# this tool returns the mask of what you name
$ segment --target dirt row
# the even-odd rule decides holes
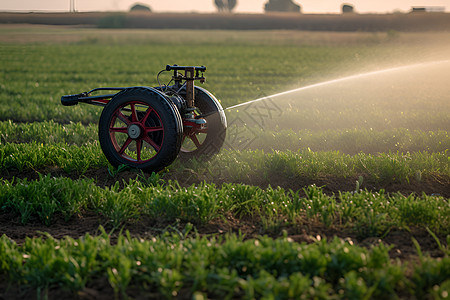
[[[198,235],[209,237],[224,235],[231,233],[244,234],[246,239],[255,238],[263,234],[275,238],[286,235],[296,242],[312,243],[325,238],[330,240],[336,237],[352,241],[356,245],[370,249],[373,246],[382,243],[392,247],[390,254],[392,259],[399,259],[403,261],[414,261],[418,259],[417,250],[412,241],[414,237],[419,242],[422,252],[433,257],[440,257],[444,254],[439,248],[435,239],[424,228],[410,228],[410,231],[397,229],[391,230],[383,237],[370,237],[359,239],[356,232],[351,229],[340,228],[332,226],[328,228],[321,224],[310,221],[305,221],[301,224],[289,225],[270,230],[264,230],[262,224],[255,219],[237,219],[229,215],[211,221],[207,224],[194,226]],[[129,231],[132,237],[147,239],[157,236],[167,231],[172,232],[182,232],[186,225],[184,222],[169,223],[159,220],[142,218],[138,221],[125,225],[121,228],[114,230],[107,225],[107,221],[101,216],[92,212],[88,212],[75,216],[66,222],[61,216],[57,216],[51,226],[46,226],[38,222],[22,225],[19,218],[8,214],[0,214],[0,232],[19,244],[23,243],[27,237],[46,236],[42,233],[48,233],[55,238],[60,239],[66,236],[78,238],[88,233],[95,236],[101,234],[100,225],[104,225],[105,230],[110,234],[111,240],[115,241],[120,232]],[[442,235],[437,235],[442,245],[446,245],[446,237]]]
[[[213,183],[219,187],[225,183],[247,184],[261,187],[263,189],[267,188],[269,185],[274,188],[278,186],[287,190],[300,191],[301,195],[303,188],[313,185],[323,188],[324,192],[329,195],[336,194],[340,192],[354,191],[356,186],[356,182],[361,175],[364,179],[363,183],[359,188],[377,192],[382,189],[389,193],[400,193],[404,195],[409,195],[412,193],[419,195],[425,194],[442,196],[446,198],[450,198],[450,177],[442,175],[433,175],[427,176],[418,181],[412,177],[408,182],[399,183],[393,182],[377,182],[373,180],[366,174],[358,174],[357,176],[346,178],[327,175],[316,178],[300,177],[288,177],[283,174],[278,174],[268,179],[247,177],[244,181],[234,181],[227,178],[216,178],[206,175],[197,173],[190,169],[185,169],[180,171],[172,171],[160,174],[161,179],[167,181],[172,180],[177,181],[182,186],[189,186],[193,184],[198,184],[202,182]],[[0,178],[10,181],[15,178],[22,179],[35,180],[39,179],[40,174],[49,174],[56,177],[67,177],[75,180],[85,178],[89,178],[94,179],[97,185],[101,187],[110,187],[118,182],[123,186],[124,182],[141,177],[148,178],[150,174],[139,173],[136,171],[125,171],[112,175],[106,168],[96,169],[90,169],[81,175],[74,172],[68,173],[59,168],[47,168],[42,170],[6,171]]]

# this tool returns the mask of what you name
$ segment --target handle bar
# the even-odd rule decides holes
[[[206,66],[186,66],[170,65],[166,65],[166,71],[177,70],[186,70],[186,68],[193,68],[197,71],[201,71],[202,72],[206,71]]]

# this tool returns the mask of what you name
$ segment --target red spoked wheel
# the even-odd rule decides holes
[[[141,164],[145,163],[154,158],[161,148],[164,135],[164,130],[161,119],[157,112],[149,105],[141,101],[132,101],[122,105],[115,110],[110,121],[109,131],[112,144],[117,153],[127,160],[132,163]]]
[[[183,136],[181,151],[183,153],[189,153],[197,150],[202,148],[202,147],[205,142],[208,132],[208,124],[205,118],[201,118],[202,115],[198,108],[193,112],[196,123],[188,120],[184,120],[183,125],[184,125]]]
[[[195,119],[199,120],[203,119],[207,123],[202,125],[200,122],[194,123],[184,120],[184,130],[183,141],[180,154],[180,157],[185,158],[190,158],[197,157],[201,155],[208,157],[218,153],[223,145],[226,135],[226,131],[227,125],[224,111],[221,105],[215,97],[211,93],[204,89],[199,87],[195,87],[195,99],[196,109],[194,112]]]
[[[157,171],[172,163],[179,153],[182,136],[181,118],[178,111],[173,104],[158,92],[148,88],[133,88],[121,92],[110,101],[103,111],[99,123],[99,138],[102,149],[109,162],[116,167],[123,164],[146,171]]]

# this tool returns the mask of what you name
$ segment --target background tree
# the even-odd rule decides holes
[[[265,11],[268,12],[274,11],[281,12],[300,12],[301,10],[301,6],[295,3],[291,0],[269,0],[265,5]]]
[[[237,3],[237,0],[228,0],[227,3],[227,7],[229,12],[231,12],[235,7]]]
[[[147,12],[151,12],[151,8],[149,6],[141,4],[137,4],[133,5],[130,9],[131,12],[136,11],[134,12],[138,11],[145,12],[143,11]]]
[[[214,0],[214,3],[220,13],[221,12],[226,11],[231,12],[235,7],[237,3],[237,0]]]
[[[343,4],[342,7],[342,13],[353,13],[354,11],[354,7],[352,5],[348,4]]]
[[[220,13],[221,12],[224,10],[225,6],[224,1],[222,0],[215,0],[214,3]]]

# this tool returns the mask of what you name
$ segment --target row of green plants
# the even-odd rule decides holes
[[[172,167],[175,171],[179,168],[193,170],[201,179],[210,180],[225,180],[235,182],[244,182],[248,183],[265,182],[270,183],[275,179],[285,178],[291,181],[305,179],[318,179],[322,177],[333,176],[337,178],[359,178],[362,174],[367,182],[380,184],[389,183],[408,183],[412,181],[419,182],[430,176],[442,177],[447,181],[450,174],[450,168],[448,150],[440,153],[433,153],[423,152],[409,153],[391,152],[374,155],[362,153],[355,155],[342,154],[338,151],[316,152],[306,149],[302,149],[297,151],[274,151],[266,152],[262,150],[232,151],[224,151],[209,161],[194,160],[186,162],[178,160]]]
[[[0,169],[5,171],[12,170],[17,170],[21,172],[25,170],[37,170],[49,167],[58,167],[69,173],[73,172],[84,173],[91,168],[96,168],[107,167],[108,163],[100,148],[99,143],[90,144],[79,146],[73,146],[66,144],[46,144],[33,142],[31,143],[22,144],[8,143],[0,146]]]
[[[450,173],[449,155],[448,150],[436,153],[420,152],[409,153],[391,152],[374,155],[362,153],[354,155],[343,154],[338,151],[315,152],[310,149],[301,149],[297,151],[279,151],[249,150],[243,151],[223,150],[218,155],[207,161],[200,158],[187,161],[183,160],[176,160],[174,164],[165,169],[169,172],[191,172],[194,180],[243,182],[247,183],[264,182],[270,183],[273,178],[286,178],[291,181],[300,178],[316,179],[322,176],[334,176],[340,178],[356,178],[361,175],[371,182],[380,183],[392,182],[397,183],[407,183],[413,180],[420,181],[429,176],[444,176],[443,180],[447,180]],[[40,170],[57,167],[69,173],[74,172],[82,174],[91,169],[106,168],[111,168],[102,152],[98,142],[79,146],[64,144],[46,144],[33,142],[24,144],[8,143],[0,145],[0,169],[4,172],[13,171]]]
[[[314,103],[307,101],[298,101],[297,106],[303,106],[296,110],[288,110],[289,104],[284,104],[281,99],[274,98],[273,102],[278,103],[281,113],[277,114],[273,112],[271,117],[263,107],[253,109],[245,105],[236,114],[226,110],[229,126],[247,126],[256,125],[251,129],[256,133],[262,130],[275,131],[286,131],[290,129],[297,131],[306,130],[316,132],[335,130],[352,130],[356,129],[376,132],[400,129],[431,131],[448,130],[448,109],[444,109],[444,101],[436,101],[437,96],[432,96],[428,99],[420,99],[424,102],[423,107],[413,108],[411,104],[405,102],[401,108],[391,107],[386,103],[375,102],[370,99],[361,100],[359,97],[352,102],[344,97],[338,99],[334,98],[336,109],[321,99]],[[296,97],[300,100],[305,96],[298,92]],[[365,101],[372,102],[370,107]],[[320,97],[321,90],[316,91]],[[389,96],[385,98],[392,100]],[[248,107],[248,111],[243,110]]]
[[[389,259],[389,248],[381,244],[368,249],[354,245],[352,241],[335,238],[330,241],[323,239],[311,244],[299,244],[286,237],[275,239],[264,237],[246,240],[241,236],[232,235],[216,238],[195,237],[185,238],[191,227],[178,234],[165,234],[147,241],[121,234],[113,246],[109,237],[105,232],[98,236],[86,235],[77,239],[67,237],[58,241],[50,236],[29,238],[20,246],[3,235],[0,239],[0,276],[13,287],[18,286],[36,291],[37,297],[47,298],[51,290],[66,291],[67,295],[74,295],[86,288],[95,288],[94,282],[108,283],[117,297],[125,298],[129,295],[136,297],[150,295],[154,297],[172,299],[176,297],[202,299],[206,298],[223,299],[384,299],[397,297],[423,299],[427,298],[446,299],[450,290],[450,261],[448,248],[441,247],[446,254],[442,259],[437,260],[421,255],[418,263],[408,266]]]
[[[376,130],[369,128],[337,129],[325,129],[321,131],[309,130],[301,129],[297,130],[289,129],[281,129],[282,127],[274,126],[272,130],[256,126],[243,129],[239,126],[230,126],[227,130],[227,137],[225,145],[230,149],[242,150],[248,149],[280,150],[281,151],[290,150],[295,151],[299,149],[309,148],[314,151],[339,151],[348,154],[354,155],[362,152],[368,154],[374,154],[382,152],[417,152],[421,151],[436,152],[442,152],[450,148],[450,140],[448,131],[444,130],[427,131],[421,130],[411,130],[403,128]]]
[[[301,227],[305,223],[315,222],[327,228],[334,227],[351,230],[361,238],[373,236],[381,237],[389,232],[392,228],[409,230],[410,227],[429,228],[437,233],[450,234],[450,205],[448,199],[440,196],[417,195],[385,194],[383,190],[376,192],[361,190],[350,192],[341,192],[336,195],[326,195],[322,189],[313,185],[296,192],[279,188],[262,189],[258,187],[240,184],[224,184],[220,187],[205,183],[182,188],[177,182],[163,182],[156,173],[151,176],[132,179],[121,188],[118,183],[110,188],[99,188],[93,180],[83,179],[56,178],[49,175],[43,176],[38,180],[21,180],[11,181],[3,180],[0,185],[0,213],[9,213],[23,224],[39,222],[49,226],[53,223],[55,216],[61,216],[66,220],[89,211],[96,213],[103,225],[117,229],[126,224],[138,222],[143,219],[160,220],[164,224],[178,222],[190,222],[197,225],[205,225],[211,221],[230,217],[244,220],[249,218],[258,223],[265,232],[275,231],[285,226]]]
[[[53,120],[47,121],[27,123],[9,121],[0,121],[0,144],[11,143],[29,143],[33,142],[47,144],[66,143],[80,146],[93,143],[98,141],[98,125],[92,123],[88,125],[84,125],[80,122],[75,123],[71,122],[64,124],[57,123]]]
[[[368,129],[354,129],[317,131],[303,130],[295,131],[291,129],[285,130],[265,130],[259,127],[248,128],[244,132],[234,127],[229,127],[228,136],[225,147],[238,149],[245,147],[255,149],[294,150],[309,148],[315,151],[338,151],[348,154],[356,154],[360,152],[375,154],[381,152],[397,151],[402,152],[417,152],[421,151],[440,152],[450,149],[450,139],[447,131],[443,130],[432,131],[412,130],[401,128],[379,131]],[[66,143],[72,145],[84,145],[95,143],[98,139],[98,130],[96,124],[90,124],[86,126],[79,122],[77,123],[60,124],[53,121],[48,121],[28,123],[18,123],[10,121],[0,121],[0,144],[11,143],[29,143],[33,142],[47,144]],[[250,142],[238,144],[237,139]]]

